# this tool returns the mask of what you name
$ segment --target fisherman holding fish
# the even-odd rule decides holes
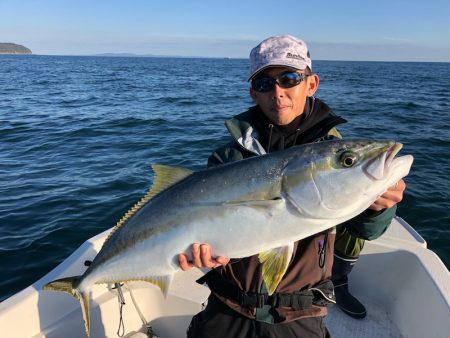
[[[118,284],[124,282],[145,281],[157,286],[167,297],[175,274],[180,268],[186,270],[194,266],[213,268],[197,282],[207,284],[211,291],[206,308],[192,319],[188,332],[189,337],[328,337],[329,333],[322,322],[329,304],[336,302],[331,280],[333,272],[338,304],[349,313],[357,301],[348,293],[347,276],[351,266],[353,255],[359,253],[363,239],[374,239],[385,231],[395,213],[395,206],[402,198],[405,185],[402,179],[408,174],[414,158],[410,155],[395,157],[403,146],[395,141],[375,140],[341,140],[335,126],[346,121],[335,115],[327,105],[314,97],[320,79],[313,72],[306,43],[291,36],[279,36],[265,40],[250,53],[250,94],[257,105],[225,122],[234,140],[216,151],[209,159],[210,168],[194,172],[188,169],[155,164],[153,184],[149,192],[128,211],[111,230],[102,247],[82,275],[59,278],[44,285],[43,290],[65,292],[79,300],[87,338],[91,337],[90,304],[92,286],[99,284]],[[333,266],[334,251],[337,257]]]
[[[184,253],[178,256],[180,266],[184,271],[194,267],[205,267],[213,269],[198,281],[210,288],[211,292],[206,309],[194,316],[188,330],[188,337],[331,337],[323,321],[328,305],[336,302],[344,312],[356,318],[363,318],[367,314],[364,306],[348,292],[347,278],[363,247],[365,240],[372,240],[384,233],[395,214],[396,204],[402,200],[405,187],[405,182],[401,179],[383,194],[364,212],[330,230],[324,231],[294,243],[288,268],[274,290],[268,293],[268,288],[262,276],[263,272],[260,255],[230,261],[228,257],[214,255],[214,248],[207,243],[192,243],[192,257]],[[289,35],[269,37],[253,49],[250,54],[250,96],[257,105],[225,122],[233,140],[213,153],[208,160],[209,167],[281,150],[297,145],[341,138],[336,126],[347,121],[333,113],[329,106],[314,96],[319,84],[319,76],[312,72],[312,63],[307,46],[304,41]],[[332,281],[336,290],[334,295]]]

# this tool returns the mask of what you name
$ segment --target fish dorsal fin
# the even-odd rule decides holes
[[[154,172],[154,179],[153,184],[151,188],[148,193],[131,208],[125,214],[115,225],[105,241],[105,244],[117,229],[118,229],[132,216],[140,209],[151,199],[157,194],[167,188],[180,181],[194,172],[190,170],[182,168],[172,167],[171,166],[154,164],[152,168]]]
[[[263,279],[267,287],[269,295],[273,294],[286,271],[290,262],[293,253],[294,243],[281,247],[276,248],[263,252],[259,254],[259,262],[263,265],[262,269],[263,269],[262,273]]]
[[[194,172],[188,169],[157,164],[152,165],[155,176],[152,188],[151,189],[148,194],[150,199],[154,196],[165,189],[180,181]]]

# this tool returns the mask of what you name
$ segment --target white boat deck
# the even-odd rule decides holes
[[[333,338],[389,337],[420,338],[427,337],[448,338],[450,330],[450,274],[438,257],[426,247],[425,241],[401,218],[396,218],[387,232],[379,240],[367,242],[361,257],[350,276],[350,290],[366,305],[368,316],[361,320],[351,318],[342,313],[337,306],[330,308],[326,321]],[[92,259],[100,248],[108,232],[104,232],[86,242],[58,267],[31,286],[0,304],[0,325],[2,337],[14,338],[32,337],[37,338],[84,337],[84,329],[79,302],[66,294],[42,291],[41,286],[51,280],[65,276],[78,275],[85,269],[83,262],[88,259]],[[128,288],[132,289],[136,304],[145,319],[149,322],[158,338],[172,338],[185,337],[186,328],[192,316],[200,310],[209,293],[208,289],[193,282],[202,274],[199,270],[193,269],[188,273],[179,271],[176,275],[166,300],[159,290],[147,283],[131,283],[129,287],[123,287],[126,304],[123,310],[126,338],[143,329],[143,325]],[[91,305],[91,337],[116,337],[119,324],[118,302],[115,290],[109,290],[103,285],[96,285],[93,289]]]
[[[363,319],[354,319],[345,314],[336,306],[330,307],[328,315],[325,320],[328,328],[331,333],[333,338],[397,338],[404,337],[390,317],[389,314],[382,306],[378,305],[371,300],[363,296],[358,296],[358,299],[365,305],[368,312],[367,317]],[[355,297],[358,292],[354,292]]]
[[[346,315],[336,306],[331,308],[326,320],[333,337],[339,338],[366,337],[397,337],[443,337],[450,337],[450,325],[448,324],[450,316],[450,274],[444,265],[434,253],[426,248],[426,243],[420,235],[402,219],[397,217],[386,233],[380,239],[366,243],[363,254],[351,274],[349,280],[350,291],[366,306],[368,314],[365,319],[354,319]]]

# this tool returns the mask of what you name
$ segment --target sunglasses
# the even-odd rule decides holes
[[[284,72],[279,75],[275,78],[268,76],[260,76],[253,79],[251,85],[252,85],[252,89],[258,92],[269,92],[273,90],[276,83],[283,88],[290,88],[300,84],[303,81],[309,76],[303,73],[291,72]]]

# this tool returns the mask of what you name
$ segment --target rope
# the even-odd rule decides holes
[[[117,289],[118,302],[119,306],[119,326],[117,332],[117,336],[119,337],[123,337],[125,333],[125,328],[123,318],[123,305],[125,305],[125,302],[121,286],[119,283],[115,283],[113,288]]]

